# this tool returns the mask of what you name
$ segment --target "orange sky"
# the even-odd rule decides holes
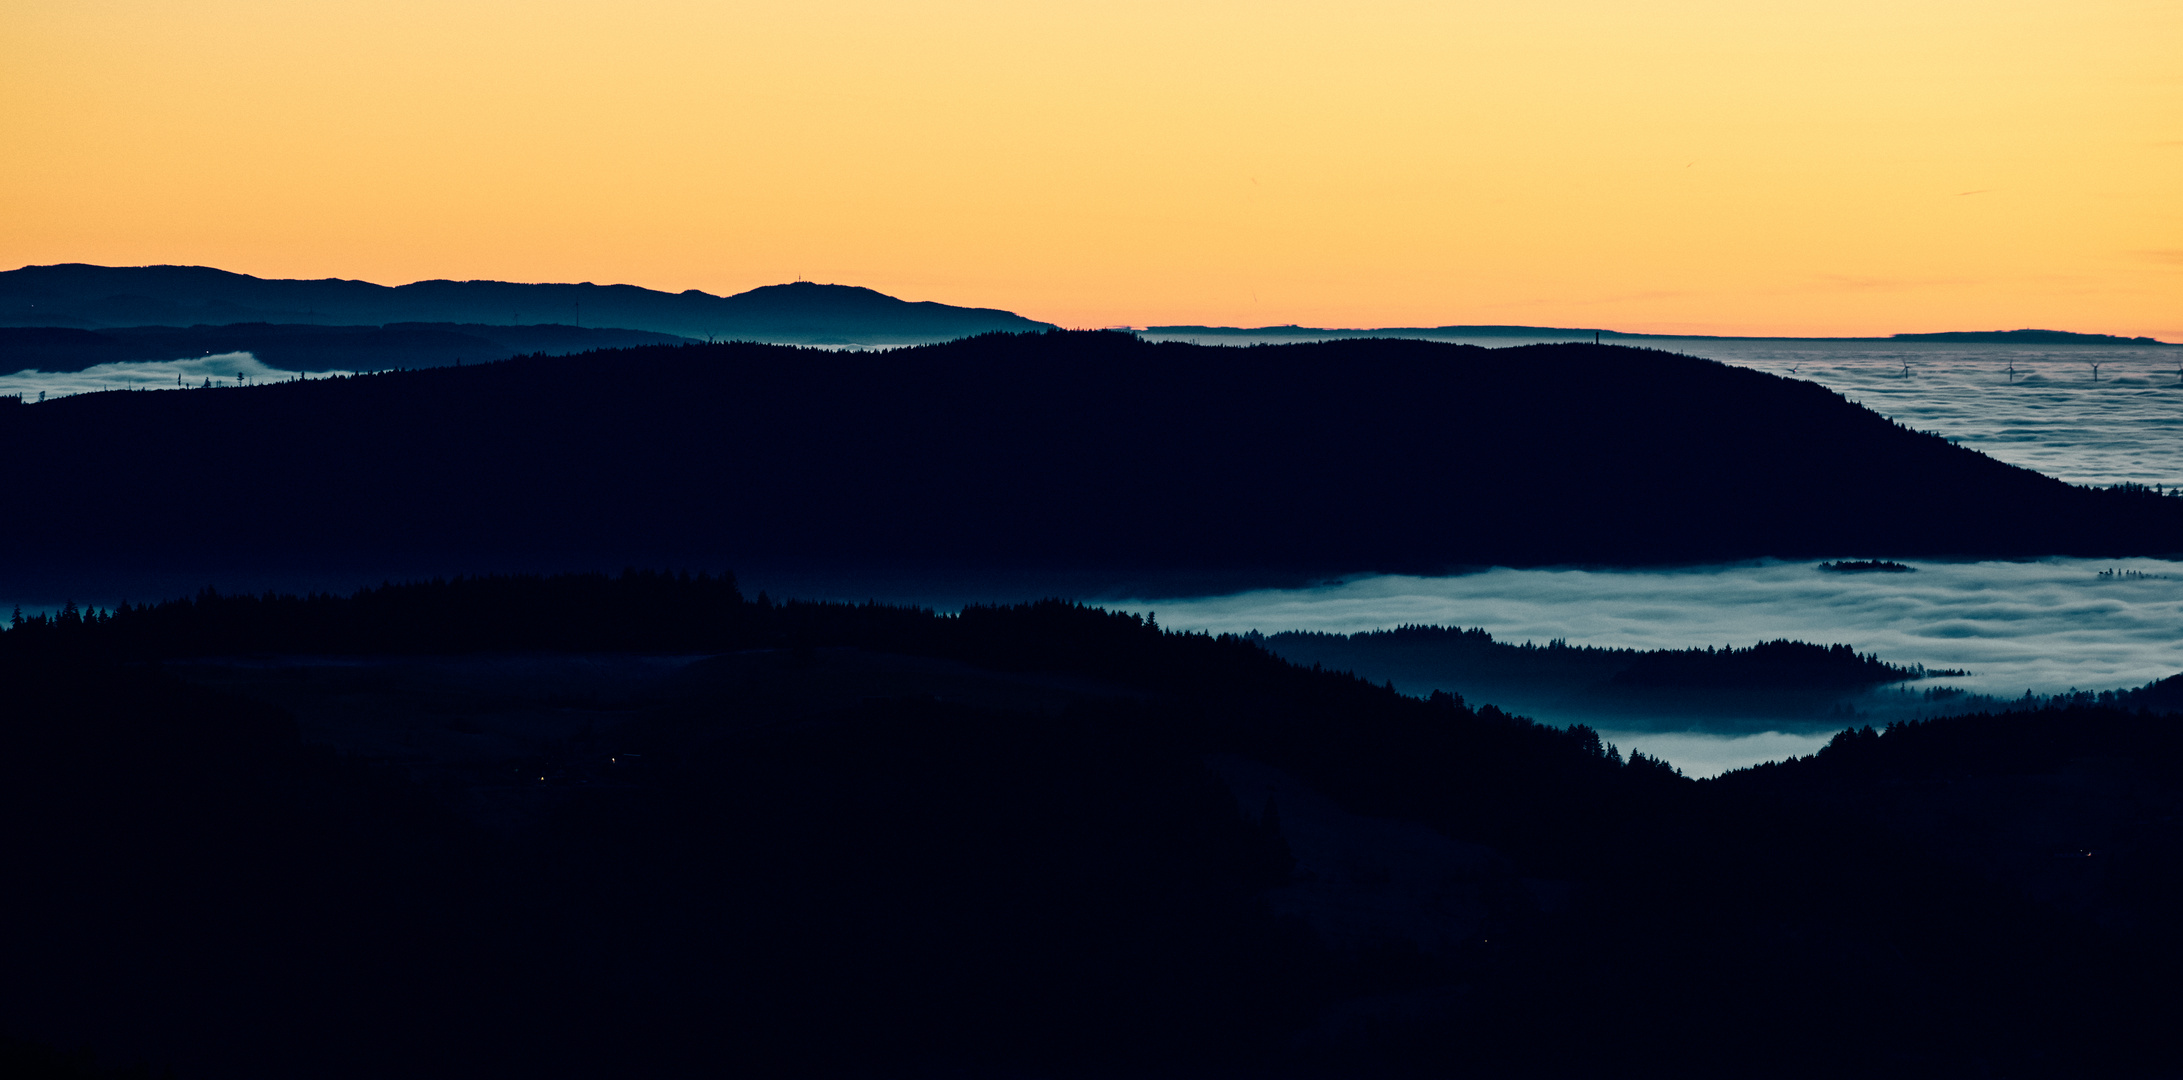
[[[1677,332],[1839,334],[2031,326],[2183,338],[2183,7],[2172,0],[1769,0],[1348,0],[1336,2],[768,0],[764,2],[409,0],[13,0],[0,10],[0,263],[201,263],[264,276],[585,280],[726,293],[800,277],[866,285],[907,298],[1002,307],[1069,325],[1178,323],[1357,325],[1520,323]]]

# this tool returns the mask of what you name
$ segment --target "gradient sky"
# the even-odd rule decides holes
[[[266,276],[617,282],[724,293],[796,278],[868,285],[907,298],[1002,307],[1072,326],[1174,323],[1365,325],[1524,323],[1674,332],[1840,334],[2033,326],[2183,339],[2183,5],[2172,0],[1677,0],[1351,0],[1336,2],[806,0],[757,2],[411,0],[8,0],[0,15],[0,263],[197,263]]]

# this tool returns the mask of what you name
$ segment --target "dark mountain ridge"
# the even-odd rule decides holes
[[[198,266],[105,267],[88,264],[57,264],[0,271],[0,326],[89,329],[253,323],[386,325],[390,323],[553,324],[623,327],[684,337],[800,344],[899,344],[940,341],[987,332],[1021,332],[1052,327],[1002,310],[903,301],[864,287],[798,282],[767,286],[724,297],[693,290],[673,293],[627,285],[432,280],[391,287],[349,279],[268,279]],[[2156,339],[2035,329],[1903,334],[1870,338],[1762,338],[1634,333],[1608,329],[1499,325],[1449,325],[1430,327],[1323,328],[1288,325],[1249,328],[1194,325],[1150,326],[1144,332],[1165,336],[1343,338],[1406,337],[1665,339],[1880,341],[2161,346]]]
[[[64,263],[0,272],[0,325],[79,328],[246,323],[315,324],[461,323],[486,325],[551,323],[618,327],[689,337],[820,344],[907,343],[946,340],[984,332],[1042,330],[1050,325],[998,310],[904,301],[867,288],[806,282],[767,286],[724,297],[693,290],[671,293],[627,285],[557,284],[432,280],[391,287],[357,280],[263,279],[202,266],[113,267]]]
[[[1899,333],[1883,337],[1763,337],[1724,335],[1639,333],[1596,328],[1577,328],[1510,325],[1449,325],[1428,327],[1322,328],[1286,324],[1251,328],[1195,325],[1148,326],[1144,333],[1166,336],[1338,339],[1371,337],[1552,338],[1634,341],[1670,339],[1683,340],[1866,342],[1919,342],[2056,345],[2160,346],[2171,344],[2153,338],[2035,329],[1925,333]]]
[[[1816,385],[1678,355],[1613,346],[1561,345],[1498,350],[1387,339],[1239,349],[1148,343],[1124,334],[1048,332],[865,354],[755,345],[656,347],[234,389],[117,392],[0,406],[0,458],[11,465],[13,497],[38,524],[0,535],[0,563],[24,573],[51,568],[403,565],[656,564],[1009,569],[1226,572],[1267,575],[1446,570],[1467,565],[1658,564],[1762,557],[2152,555],[2183,551],[2183,502],[2141,488],[2080,489],[1897,425]]]

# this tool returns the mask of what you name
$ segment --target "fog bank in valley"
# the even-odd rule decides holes
[[[1979,693],[2014,694],[2139,685],[2183,670],[2183,561],[2049,559],[2023,562],[1914,562],[1911,574],[1838,574],[1819,571],[1813,562],[1773,562],[1664,570],[1504,569],[1447,577],[1377,576],[1301,589],[1259,591],[1219,597],[1115,600],[1129,610],[1154,610],[1168,627],[1226,632],[1307,630],[1348,633],[1412,624],[1482,627],[1504,641],[1565,639],[1573,644],[1656,649],[1751,643],[1785,637],[1820,643],[1844,642],[1896,663],[1967,669],[1969,676],[1944,682]]]
[[[0,375],[0,396],[20,396],[26,401],[116,390],[204,389],[207,380],[215,388],[288,380],[300,377],[319,379],[352,374],[344,371],[322,371],[305,375],[268,365],[247,351],[162,361],[127,361],[95,365],[80,371],[52,372],[30,369]]]
[[[1663,570],[1497,569],[1449,577],[1375,576],[1308,587],[1205,597],[1112,600],[1120,608],[1153,612],[1168,628],[1225,632],[1308,630],[1345,634],[1414,624],[1481,628],[1506,642],[1565,640],[1573,645],[1657,649],[1736,645],[1786,638],[1824,644],[1845,643],[1894,663],[1968,671],[1965,676],[1924,680],[1876,692],[1861,707],[1874,720],[1936,709],[1909,699],[1929,689],[1950,688],[1999,697],[2140,686],[2183,669],[2183,561],[2048,559],[2022,562],[1913,562],[1914,573],[1848,574],[1821,571],[1814,562],[1763,562]],[[1531,701],[1495,702],[1551,723],[1589,722],[1626,749],[1637,746],[1697,774],[1813,751],[1846,721],[1754,718],[1748,723],[1679,724],[1669,719],[1554,714]],[[1435,687],[1400,685],[1405,692],[1422,695]]]

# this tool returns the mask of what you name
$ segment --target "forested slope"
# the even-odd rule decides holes
[[[209,1076],[974,1075],[2162,1075],[2176,1063],[2164,1030],[2177,940],[2156,912],[2173,890],[2176,848],[2133,816],[2173,798],[2173,739],[2162,724],[2109,710],[1962,720],[1842,739],[1815,760],[1705,783],[1489,707],[1403,697],[1349,676],[1286,665],[1243,639],[1167,633],[1141,619],[1056,602],[969,610],[953,618],[907,608],[746,602],[729,579],[630,574],[395,585],[346,598],[216,597],[24,622],[0,635],[3,915],[19,932],[0,942],[0,1019],[13,1035]],[[366,682],[402,679],[401,656],[726,649],[794,671],[848,656],[929,658],[999,675],[1092,680],[1105,689],[1041,711],[902,693],[820,706],[716,682],[672,683],[524,756],[483,760],[464,785],[421,778],[414,754],[348,755],[300,740],[294,716],[257,698],[193,685],[194,657],[248,649],[235,662],[285,680],[283,664],[329,664]],[[2124,907],[2057,896],[2037,873],[2078,836],[2136,844]],[[2138,775],[2130,805],[2084,814],[2064,780],[2087,761],[2103,775]],[[1331,929],[1408,896],[1426,913],[1346,938]],[[1372,838],[1399,834],[1467,855],[1390,861]],[[461,810],[479,792],[537,812],[481,820]],[[2024,813],[1979,818],[1994,778]],[[2025,820],[2096,825],[2050,841],[2018,827]],[[419,721],[508,706],[444,698]],[[1235,788],[1239,761],[1281,784]],[[1938,798],[1958,812],[1897,819]]]

